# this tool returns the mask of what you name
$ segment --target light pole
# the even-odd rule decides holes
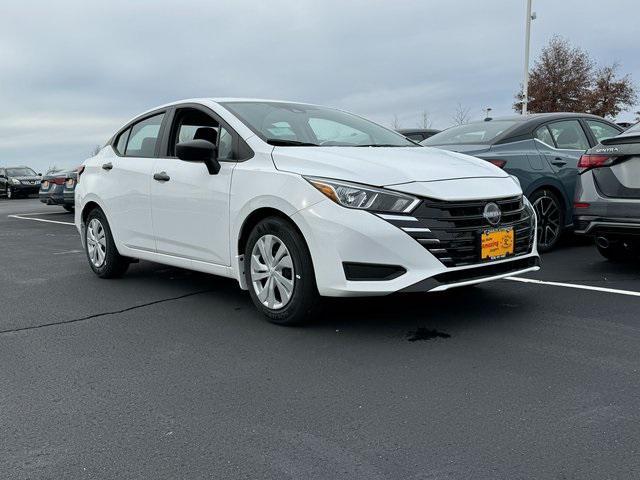
[[[536,14],[532,12],[532,0],[527,0],[526,22],[525,45],[524,77],[523,84],[522,114],[527,115],[528,93],[529,71],[529,62],[530,40],[531,21],[536,18]]]

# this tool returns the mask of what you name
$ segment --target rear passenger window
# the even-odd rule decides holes
[[[565,121],[555,122],[548,125],[552,135],[556,143],[558,149],[581,150],[586,150],[590,147],[585,134],[579,122],[575,120]]]
[[[119,154],[124,155],[128,138],[131,131],[131,128],[130,128],[120,134],[117,140],[115,145],[115,149]]]
[[[132,126],[125,152],[125,156],[134,157],[154,157],[155,153],[156,145],[159,139],[160,129],[164,115],[164,113],[146,119]]]
[[[537,129],[535,133],[535,138],[539,140],[547,145],[551,147],[555,147],[553,139],[549,130],[546,125]]]
[[[585,121],[593,134],[597,142],[600,143],[602,139],[616,136],[621,133],[615,128],[602,122],[590,120]]]

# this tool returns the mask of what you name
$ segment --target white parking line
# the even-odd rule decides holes
[[[35,218],[31,218],[26,215],[41,215],[43,214],[36,213],[33,213],[29,214],[24,214],[18,215],[16,214],[12,215],[8,215],[9,218],[13,218],[26,220],[37,221],[41,222],[58,224],[69,225],[75,226],[75,224],[71,222],[66,222],[50,220]],[[49,214],[52,212],[48,212],[45,214]]]
[[[517,277],[508,277],[507,280],[518,281],[518,282],[538,284],[561,287],[595,291],[640,297],[640,292],[608,288],[585,285],[574,284],[558,282],[546,281],[541,280]]]

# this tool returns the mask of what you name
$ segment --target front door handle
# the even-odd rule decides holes
[[[165,182],[170,180],[170,176],[165,172],[164,171],[162,172],[156,173],[153,175],[153,179],[157,181]]]
[[[113,168],[113,164],[110,162],[109,162],[102,165],[102,169],[107,170],[111,170]]]
[[[567,161],[559,157],[556,157],[551,163],[556,166],[561,167],[566,165],[567,163]]]

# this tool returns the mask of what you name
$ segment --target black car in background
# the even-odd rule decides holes
[[[39,198],[41,202],[50,205],[57,205],[61,206],[66,210],[70,212],[74,211],[74,197],[77,175],[76,170],[65,170],[61,171],[51,171],[46,173],[42,180],[39,192]]]
[[[604,139],[596,146],[588,151],[581,158],[578,164],[579,173],[574,204],[574,221],[576,233],[595,237],[597,249],[606,259],[621,261],[640,256],[640,123],[616,137]]]
[[[25,166],[19,166],[17,167],[0,167],[0,195],[4,195],[9,199],[13,199],[19,197],[25,197],[39,192],[42,175],[37,173],[30,168]]]
[[[416,142],[420,142],[440,132],[440,130],[434,129],[421,129],[417,128],[415,129],[401,129],[397,130],[397,132],[412,140]]]
[[[585,152],[599,143],[602,139],[618,135],[623,128],[603,118],[594,115],[574,113],[542,113],[490,119],[452,127],[423,141],[422,145],[455,151],[478,157],[492,163],[518,178],[523,190],[535,209],[538,220],[538,248],[542,253],[551,250],[557,243],[565,229],[572,226],[574,192],[578,175],[578,161]]]

